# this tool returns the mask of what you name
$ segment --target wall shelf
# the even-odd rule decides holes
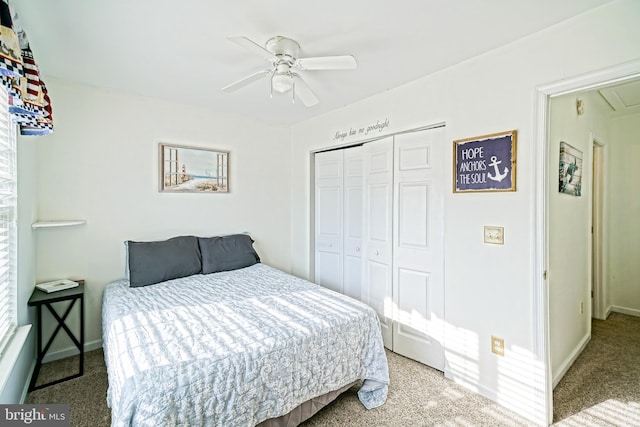
[[[87,222],[84,220],[61,220],[57,221],[38,221],[32,224],[33,229],[43,228],[62,227],[72,226],[85,224]]]

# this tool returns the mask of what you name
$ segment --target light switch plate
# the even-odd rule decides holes
[[[492,226],[484,226],[484,242],[490,244],[504,244],[504,227]]]

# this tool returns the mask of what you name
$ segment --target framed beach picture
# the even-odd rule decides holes
[[[560,142],[559,161],[559,192],[575,196],[581,196],[581,179],[583,167],[583,155],[581,151],[563,141]]]
[[[213,149],[191,147],[160,143],[159,148],[159,191],[164,192],[224,193],[229,192],[228,172],[229,158],[229,152]]]

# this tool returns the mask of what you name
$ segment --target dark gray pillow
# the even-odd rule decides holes
[[[202,273],[206,274],[223,271],[227,271],[247,267],[260,262],[260,258],[254,249],[252,245],[254,241],[249,235],[243,234],[234,234],[236,235],[220,236],[206,238],[200,237],[198,240],[202,257]]]
[[[201,273],[202,265],[197,236],[181,236],[162,241],[141,242],[129,241],[125,242],[127,246],[127,258],[130,287],[137,287],[149,285],[173,279]]]

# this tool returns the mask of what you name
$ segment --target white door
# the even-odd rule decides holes
[[[315,283],[339,292],[343,292],[343,158],[343,150],[315,153]]]
[[[362,147],[352,147],[344,150],[344,213],[343,217],[344,225],[344,293],[353,298],[361,300],[362,254],[362,242],[363,170]]]
[[[444,184],[442,175],[443,163],[443,129],[439,128],[420,132],[397,135],[394,143],[393,282],[393,351],[426,364],[440,370],[444,370],[444,350],[443,345],[444,323],[444,259],[443,255],[444,207]]]
[[[363,217],[363,254],[362,301],[374,308],[379,315],[384,343],[385,347],[392,348],[392,216],[393,190],[393,137],[383,139],[363,145],[364,202]]]

